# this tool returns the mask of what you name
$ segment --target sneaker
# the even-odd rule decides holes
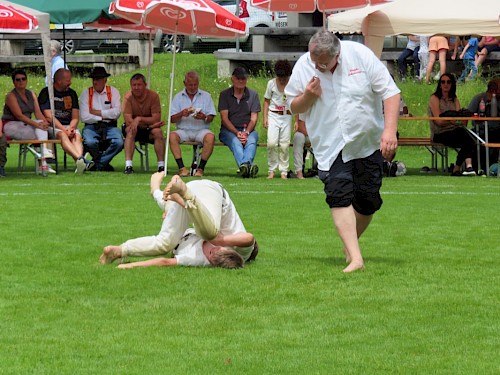
[[[54,169],[49,166],[47,170],[47,172],[53,174],[57,174],[57,173]]]
[[[454,171],[451,173],[451,177],[452,176],[458,177],[456,176],[462,176],[462,173],[459,171]]]
[[[127,166],[124,171],[124,174],[130,175],[130,174],[134,173],[133,167],[131,166]]]
[[[44,151],[43,153],[45,158],[48,159],[53,159],[54,157],[52,150],[45,148],[44,147]]]
[[[255,164],[251,166],[249,175],[250,175],[251,178],[255,178],[257,176],[259,169],[257,165]]]
[[[250,164],[249,162],[245,162],[240,165],[238,170],[237,172],[241,177],[245,178],[249,177],[250,173]]]
[[[93,161],[89,161],[85,159],[83,159],[85,163],[85,170],[88,171],[93,170],[94,166],[95,165]]]
[[[86,164],[83,158],[81,158],[76,161],[76,166],[75,173],[78,174],[83,174],[83,173],[86,169]]]
[[[195,172],[194,177],[203,177],[204,175],[204,170],[199,168],[196,170],[196,174]]]
[[[103,166],[99,169],[102,171],[109,172],[114,172],[115,170],[113,166],[109,164],[107,164]],[[92,170],[91,168],[90,170]]]
[[[183,167],[179,169],[178,174],[181,177],[186,177],[190,175],[190,174],[189,170],[185,167]]]
[[[475,176],[476,174],[476,173],[472,167],[467,167],[462,173],[462,175],[467,176]]]
[[[164,172],[165,171],[165,167],[163,166],[159,166],[157,170],[157,172]]]
[[[5,169],[4,167],[0,166],[0,177],[4,177],[6,176]]]

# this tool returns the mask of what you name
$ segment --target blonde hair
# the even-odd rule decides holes
[[[221,249],[214,254],[211,262],[214,267],[218,267],[231,269],[242,268],[244,264],[244,260],[242,256],[234,250],[228,249]]]

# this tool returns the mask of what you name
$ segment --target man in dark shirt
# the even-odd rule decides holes
[[[79,119],[79,108],[78,95],[74,90],[70,88],[71,82],[71,73],[68,69],[60,68],[55,72],[53,85],[54,91],[54,118],[52,115],[48,90],[46,86],[40,93],[38,99],[41,110],[49,123],[54,125],[48,129],[49,138],[61,140],[62,149],[75,160],[76,166],[75,173],[82,173],[86,170],[92,167],[93,163],[85,159],[83,155],[83,147],[81,134],[78,129]]]
[[[231,79],[233,86],[221,92],[219,96],[219,102],[218,107],[221,117],[221,130],[219,136],[220,141],[229,147],[233,154],[238,167],[238,174],[245,178],[250,177],[256,177],[258,170],[258,166],[252,162],[255,157],[258,139],[258,134],[255,129],[259,112],[261,111],[260,100],[257,92],[246,87],[247,79],[248,75],[245,69],[241,67],[237,67],[233,72]]]

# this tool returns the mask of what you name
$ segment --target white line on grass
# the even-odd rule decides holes
[[[447,195],[470,196],[500,196],[500,192],[425,192],[407,191],[403,192],[389,191],[381,192],[382,195],[419,195],[423,196],[428,195]],[[8,197],[9,196],[66,196],[64,195],[75,196],[74,192],[14,192],[11,193],[7,192],[0,192],[0,196]],[[283,194],[283,191],[278,191],[269,190],[265,191],[231,191],[230,195],[240,195],[242,194],[247,195],[251,194],[258,195],[267,194],[265,195],[279,194]],[[324,191],[296,191],[292,192],[286,192],[287,195],[303,195],[307,194],[311,195],[324,194]],[[106,195],[114,195],[118,192],[115,190],[110,192],[102,191],[95,191],[91,194]]]

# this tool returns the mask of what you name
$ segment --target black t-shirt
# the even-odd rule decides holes
[[[54,89],[54,103],[55,117],[59,120],[62,125],[69,125],[71,121],[72,117],[72,109],[79,109],[79,102],[77,93],[73,89],[69,88],[67,92],[60,92]],[[46,86],[40,93],[38,97],[39,104],[42,111],[50,108],[50,103],[49,98],[48,89]]]

